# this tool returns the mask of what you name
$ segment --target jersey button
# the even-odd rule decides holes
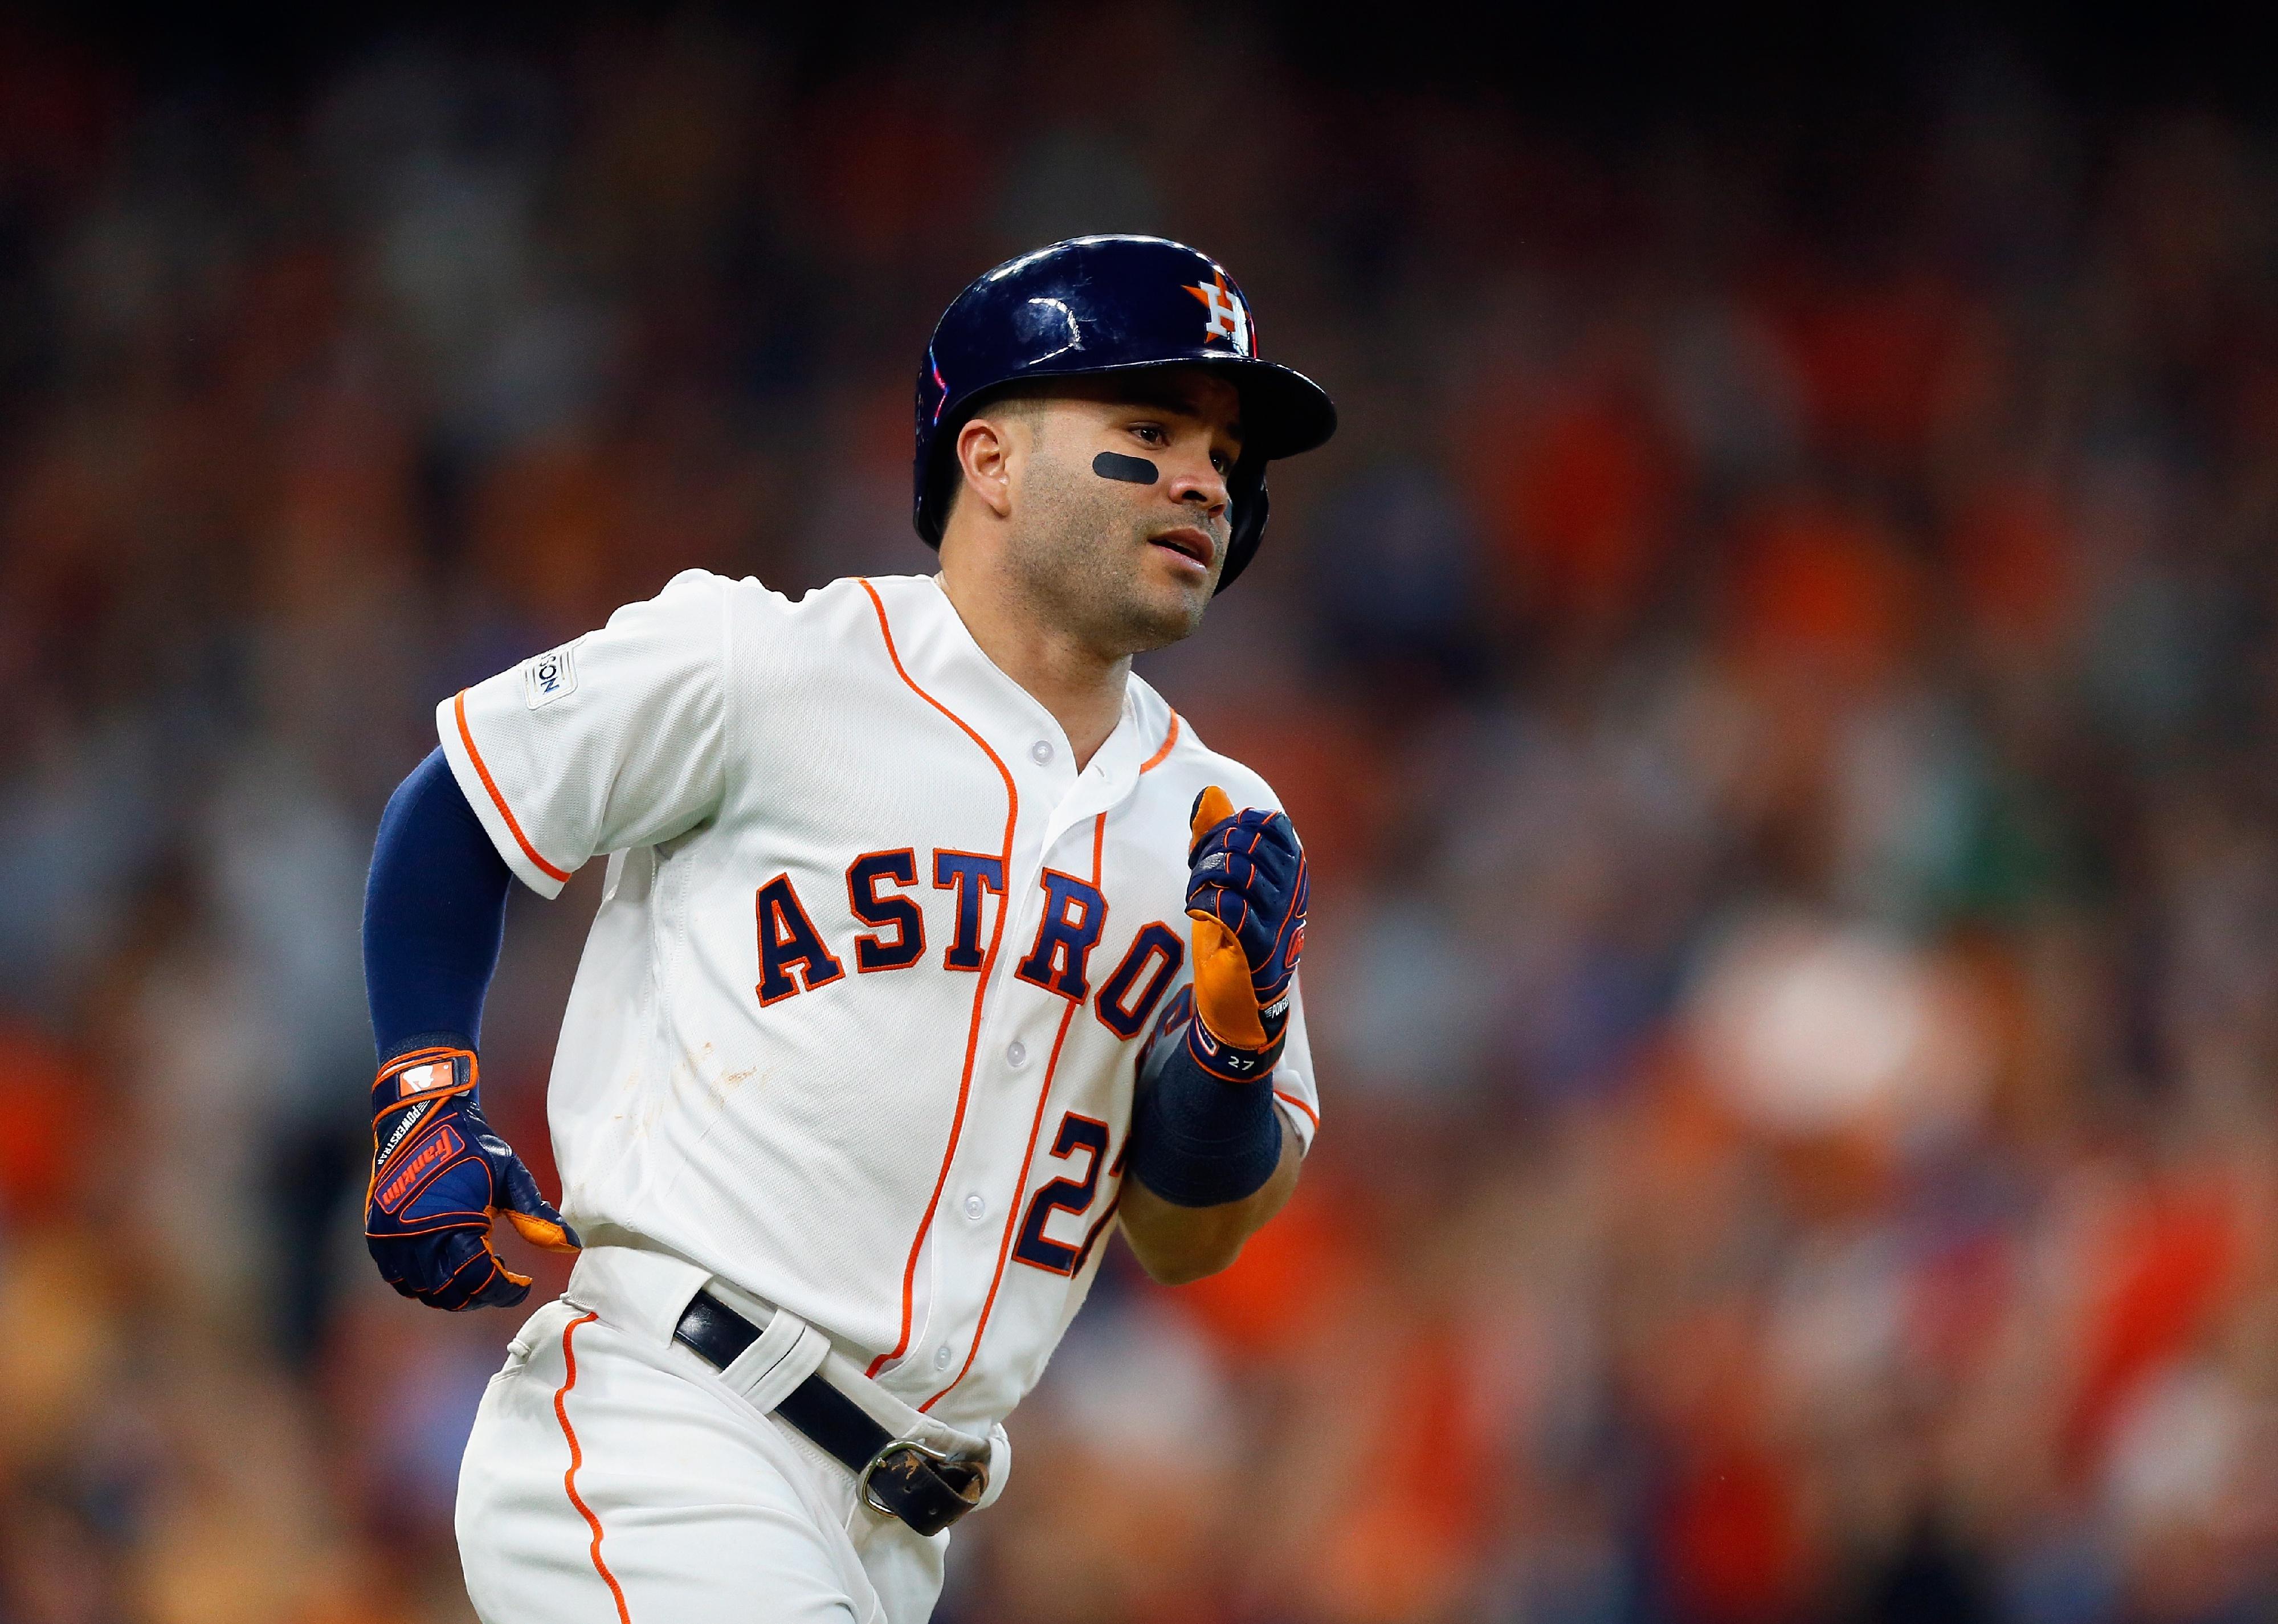
[[[975,1191],[965,1198],[963,1205],[966,1216],[971,1221],[977,1222],[985,1217],[986,1205],[983,1196]]]
[[[952,1348],[947,1344],[943,1344],[936,1349],[933,1357],[933,1363],[936,1370],[946,1370],[951,1363],[953,1357]]]
[[[1030,754],[1033,761],[1041,765],[1049,763],[1054,752],[1049,740],[1038,739],[1031,747]]]
[[[1022,1041],[1016,1039],[1010,1043],[1005,1052],[1007,1064],[1015,1069],[1024,1066],[1028,1056],[1028,1052]]]

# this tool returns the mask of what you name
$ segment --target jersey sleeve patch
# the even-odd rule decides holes
[[[538,655],[525,663],[522,670],[526,706],[533,711],[576,692],[577,683],[575,653],[581,638]]]

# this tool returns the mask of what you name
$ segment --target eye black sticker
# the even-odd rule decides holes
[[[1092,465],[1095,472],[1103,478],[1141,485],[1154,485],[1159,479],[1158,466],[1150,460],[1104,451],[1096,456]]]

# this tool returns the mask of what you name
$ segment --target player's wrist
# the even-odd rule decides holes
[[[1244,1086],[1264,1083],[1271,1075],[1286,1047],[1286,1003],[1280,1019],[1265,1023],[1265,1042],[1262,1045],[1233,1041],[1215,1030],[1199,1010],[1189,1021],[1185,1037],[1185,1052],[1201,1070],[1226,1084]]]
[[[1175,1207],[1206,1207],[1244,1199],[1268,1183],[1280,1160],[1282,1127],[1264,1069],[1237,1081],[1204,1065],[1196,1050],[1199,1022],[1189,1025],[1188,1041],[1171,1049],[1135,1110],[1130,1168],[1150,1191]]]
[[[478,1045],[462,1031],[451,1030],[437,1030],[414,1033],[394,1039],[382,1047],[379,1064],[384,1068],[390,1066],[407,1056],[421,1051],[437,1049],[478,1052]]]
[[[404,1104],[428,1101],[464,1094],[471,1106],[478,1097],[479,1065],[475,1050],[455,1033],[422,1034],[394,1046],[394,1052],[380,1063],[372,1084],[372,1102],[375,1119]]]

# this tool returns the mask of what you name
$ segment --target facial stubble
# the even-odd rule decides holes
[[[1150,556],[1148,536],[1157,523],[1133,516],[1125,488],[1095,475],[1088,466],[1061,461],[1030,425],[1030,470],[1023,484],[1026,511],[1012,556],[1024,589],[1054,621],[1095,648],[1116,657],[1161,647],[1190,636],[1201,623],[1208,598],[1174,600],[1170,587],[1150,591],[1140,576]],[[1198,523],[1197,528],[1219,531],[1216,524]]]

